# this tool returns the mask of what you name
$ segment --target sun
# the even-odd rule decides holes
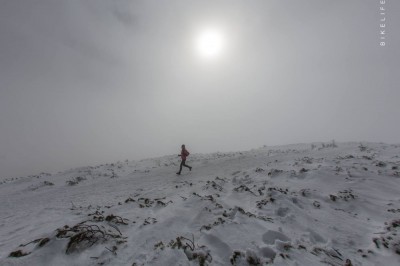
[[[222,54],[224,47],[225,44],[223,35],[219,30],[215,29],[207,29],[200,32],[195,41],[195,45],[197,53],[202,57],[210,59],[215,58]]]

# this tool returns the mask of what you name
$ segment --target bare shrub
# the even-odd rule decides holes
[[[73,186],[78,184],[83,181],[87,179],[84,177],[79,176],[72,179],[73,180],[68,180],[66,181],[67,185]]]
[[[78,224],[72,227],[67,226],[57,229],[56,238],[68,238],[70,239],[67,245],[66,250],[66,254],[70,254],[74,252],[78,252],[90,247],[99,242],[105,242],[111,239],[118,239],[123,238],[121,234],[118,229],[118,234],[113,234],[111,230],[107,230],[104,226],[100,226],[95,224],[87,224],[86,221]]]

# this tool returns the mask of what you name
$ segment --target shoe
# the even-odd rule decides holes
[[[175,174],[179,175],[182,173],[179,172]]]
[[[190,171],[192,170],[192,167],[189,167]]]

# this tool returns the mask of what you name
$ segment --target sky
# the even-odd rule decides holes
[[[0,0],[0,177],[14,177],[42,172],[55,172],[71,168],[128,159],[132,160],[180,153],[180,144],[185,144],[191,153],[246,150],[262,146],[323,141],[364,141],[400,143],[400,74],[400,16],[400,2],[392,0],[382,4],[377,0],[328,0],[198,1],[180,0],[156,1],[98,0],[76,1],[46,0]],[[209,29],[216,30],[224,41],[219,55],[210,58],[200,55],[196,42],[203,31]],[[380,19],[385,19],[385,47],[380,46]],[[380,6],[386,10],[380,15]]]

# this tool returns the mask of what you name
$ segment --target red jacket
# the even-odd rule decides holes
[[[182,159],[182,160],[186,160],[187,156],[189,156],[189,152],[185,149],[184,148],[181,152],[181,155],[180,155]]]

